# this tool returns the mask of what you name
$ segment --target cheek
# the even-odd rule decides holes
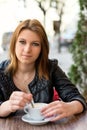
[[[41,52],[41,48],[39,48],[37,52],[38,57],[39,56]]]
[[[20,54],[21,50],[21,47],[20,49],[18,45],[16,45],[15,47],[15,51],[17,58]]]
[[[16,44],[15,48],[15,52],[17,55],[18,51],[18,48]]]
[[[18,50],[19,49],[15,48],[15,52],[17,59],[19,54],[18,51]]]
[[[18,43],[16,43],[15,50],[17,52],[19,52],[23,50],[22,48],[24,48]]]
[[[41,49],[37,49],[39,50],[34,50],[34,51],[33,55],[35,59],[39,59],[38,58],[41,52]]]

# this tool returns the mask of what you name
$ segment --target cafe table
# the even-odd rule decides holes
[[[26,122],[21,119],[25,114],[22,110],[15,113],[16,114],[11,115],[8,117],[4,118],[0,118],[0,130],[87,130],[87,110],[84,112],[80,114],[72,116],[68,118],[65,118],[61,120],[54,122],[47,122],[46,124],[40,125],[33,125]]]

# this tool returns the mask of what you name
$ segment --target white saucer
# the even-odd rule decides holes
[[[30,116],[28,115],[30,114],[24,114],[26,115],[22,116],[22,119],[23,121],[33,125],[42,125],[48,123],[52,118],[53,117],[45,119],[41,121],[38,121],[32,120]]]

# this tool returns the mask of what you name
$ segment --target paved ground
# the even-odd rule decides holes
[[[68,49],[64,48],[62,48],[61,53],[55,53],[55,50],[54,53],[52,51],[49,56],[50,58],[54,58],[58,59],[59,65],[65,72],[67,75],[67,73],[69,70],[69,69],[73,62],[71,53],[69,53]]]
[[[72,60],[72,56],[66,48],[62,48],[61,53],[59,53],[55,52],[55,49],[54,52],[51,52],[50,51],[49,58],[54,58],[58,59],[59,65],[64,71],[65,71],[66,75],[70,67],[73,62]],[[3,59],[4,61],[8,56],[8,52],[6,51],[2,51],[0,48],[0,63]]]

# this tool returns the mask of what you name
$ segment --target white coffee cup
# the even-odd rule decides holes
[[[44,117],[41,113],[41,109],[48,104],[44,103],[35,103],[34,105],[34,109],[31,105],[31,104],[26,105],[24,108],[24,112],[28,114],[29,114],[29,115],[31,119],[40,121],[44,119]]]

